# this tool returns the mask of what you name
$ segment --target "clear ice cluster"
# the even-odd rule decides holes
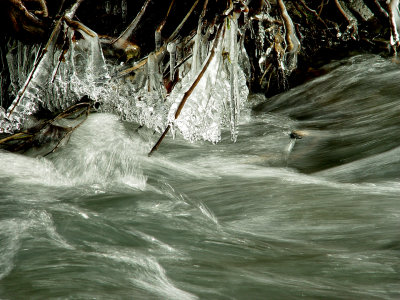
[[[22,129],[39,109],[45,109],[55,112],[65,109],[77,102],[85,95],[94,100],[100,100],[103,89],[109,76],[97,34],[82,25],[81,29],[72,29],[66,25],[54,34],[64,37],[63,47],[56,45],[57,37],[50,41],[45,52],[37,47],[23,46],[18,42],[16,51],[12,48],[7,55],[12,84],[12,88],[16,93],[15,99],[7,111],[6,116],[0,116],[2,132],[10,133]]]
[[[238,26],[237,15],[226,17],[222,33],[216,41],[209,41],[209,36],[217,27],[210,27],[204,34],[200,24],[193,40],[193,46],[184,53],[180,41],[175,40],[148,55],[145,64],[136,70],[134,75],[111,79],[109,74],[118,70],[119,66],[106,64],[97,35],[87,27],[72,28],[64,24],[57,34],[64,38],[63,45],[56,44],[56,37],[47,45],[47,52],[43,53],[38,47],[29,49],[19,44],[9,51],[8,57],[12,78],[12,87],[15,91],[16,96],[14,101],[7,111],[0,110],[1,130],[5,132],[14,132],[25,128],[39,109],[46,109],[53,112],[59,112],[71,106],[85,95],[101,103],[103,111],[116,113],[124,120],[135,122],[161,132],[170,124],[173,133],[179,132],[189,141],[203,140],[215,143],[221,140],[221,131],[225,128],[230,128],[232,141],[236,141],[238,133],[238,120],[249,93],[244,70],[248,72],[250,65],[243,43],[243,37]],[[188,98],[179,116],[175,117],[177,108],[187,92],[201,73],[202,77]],[[180,79],[169,92],[166,88],[163,73],[170,68],[169,78],[173,81],[175,72],[179,72]],[[183,63],[179,64],[186,55],[192,56]],[[214,54],[211,58],[211,51],[215,42]],[[207,60],[210,60],[207,68],[205,68]]]

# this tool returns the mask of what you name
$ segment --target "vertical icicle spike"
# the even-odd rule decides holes
[[[169,52],[170,56],[170,80],[173,81],[174,79],[176,59],[176,45],[174,42],[170,42],[167,46],[167,51]]]
[[[122,18],[124,23],[126,22],[127,18],[128,9],[127,5],[127,0],[122,0],[121,7]]]
[[[161,45],[161,31],[157,29],[155,32],[155,50],[158,51],[160,49]]]

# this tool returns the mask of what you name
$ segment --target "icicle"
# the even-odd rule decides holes
[[[156,56],[154,52],[149,55],[147,64],[148,72],[148,92],[156,92],[158,95],[160,101],[165,97],[163,89],[162,80],[162,75],[160,74],[157,57]]]
[[[193,49],[192,63],[191,70],[191,75],[192,77],[196,76],[196,75],[200,69],[201,65],[201,48],[202,40],[201,35],[202,37],[201,30],[201,26],[200,22],[199,22],[196,35],[194,44]]]
[[[155,50],[157,51],[159,50],[161,46],[161,42],[162,38],[161,35],[161,31],[157,29],[155,32]]]
[[[113,15],[116,16],[120,15],[121,11],[121,7],[117,4],[116,4],[113,9]]]
[[[230,68],[230,85],[231,89],[230,110],[230,119],[231,137],[232,141],[236,142],[237,138],[237,126],[239,115],[240,107],[239,99],[238,66],[238,45],[237,41],[238,27],[237,21],[238,15],[234,12],[230,21],[229,44]]]
[[[86,95],[95,100],[101,97],[102,91],[100,86],[105,79],[109,77],[97,35],[88,28],[78,22],[74,23],[80,28],[78,29],[68,30],[68,26],[64,24],[64,34],[60,34],[62,31],[62,22],[60,21],[53,32],[49,41],[45,48],[46,51],[39,51],[34,63],[30,62],[30,72],[8,111],[9,118],[13,123],[13,130],[16,130],[29,116],[37,111],[39,105],[51,111],[56,111],[67,107],[73,104],[83,96]],[[63,36],[67,42],[68,47],[64,49],[58,49],[57,44],[58,36]],[[22,65],[26,59],[32,60],[29,55],[21,55]],[[80,38],[76,39],[77,34]]]
[[[176,59],[176,45],[174,42],[170,42],[167,46],[167,51],[169,52],[170,56],[170,81],[173,82],[174,80],[175,69]]]
[[[105,1],[104,7],[105,9],[106,14],[110,14],[111,12],[111,7],[112,9],[111,2],[112,1]]]
[[[128,8],[127,0],[122,0],[121,5],[121,11],[123,22],[125,23],[127,18]]]
[[[206,58],[208,54],[209,48],[209,44],[208,40],[210,36],[211,32],[212,31],[208,30],[207,31],[203,37],[202,40],[200,52],[201,56],[201,61],[204,61]]]

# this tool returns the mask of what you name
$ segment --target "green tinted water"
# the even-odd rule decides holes
[[[398,103],[400,72],[397,65],[374,56],[361,56],[337,64],[329,74],[260,104],[259,97],[252,97],[250,108],[242,117],[238,143],[230,143],[228,131],[220,144],[194,143],[168,138],[151,158],[146,155],[159,135],[131,124],[123,124],[117,117],[106,114],[92,115],[72,136],[67,146],[46,159],[38,159],[0,152],[0,299],[361,299],[398,299],[400,295],[400,142],[398,136],[400,109]],[[305,137],[293,143],[288,136],[291,130],[301,130]]]

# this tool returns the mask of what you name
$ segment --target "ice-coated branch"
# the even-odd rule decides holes
[[[216,36],[214,40],[214,43],[209,56],[201,71],[194,82],[193,83],[190,87],[184,94],[182,99],[178,106],[174,116],[175,120],[178,118],[186,102],[200,81],[211,62],[215,55],[215,53],[219,40],[221,36],[221,33],[225,27],[223,22],[219,27],[218,27]],[[151,156],[152,153],[157,150],[161,143],[164,138],[169,131],[172,125],[168,125],[161,136],[157,142],[151,150],[148,155]]]
[[[233,10],[233,1],[231,0],[229,0],[229,5],[227,9],[225,10],[223,14],[226,16],[230,14]]]
[[[62,16],[57,22],[55,26],[45,47],[41,50],[27,79],[24,85],[20,91],[19,91],[17,96],[8,112],[8,117],[10,117],[14,111],[14,110],[23,98],[27,89],[35,74],[38,68],[38,67],[51,45],[55,43],[58,37],[61,30],[62,20]]]
[[[160,49],[162,41],[162,37],[161,34],[162,30],[166,23],[168,17],[173,6],[175,2],[175,0],[172,0],[169,7],[166,15],[160,24],[157,28],[155,32],[155,47],[156,51]]]
[[[159,48],[155,53],[157,57],[162,54],[165,53],[166,48],[166,44],[174,40],[185,23],[194,10],[197,5],[199,1],[200,0],[196,0],[192,7],[178,26],[168,39],[166,41],[164,45]],[[133,66],[118,73],[116,77],[124,76],[134,71],[143,66],[147,63],[148,57],[145,57]]]
[[[300,43],[296,36],[294,26],[292,21],[287,11],[285,4],[284,4],[283,0],[278,0],[278,2],[282,17],[285,25],[286,33],[287,50],[290,52],[298,51],[300,46]]]
[[[65,16],[71,19],[74,17],[76,12],[80,5],[84,0],[77,0],[73,6],[66,12]]]

